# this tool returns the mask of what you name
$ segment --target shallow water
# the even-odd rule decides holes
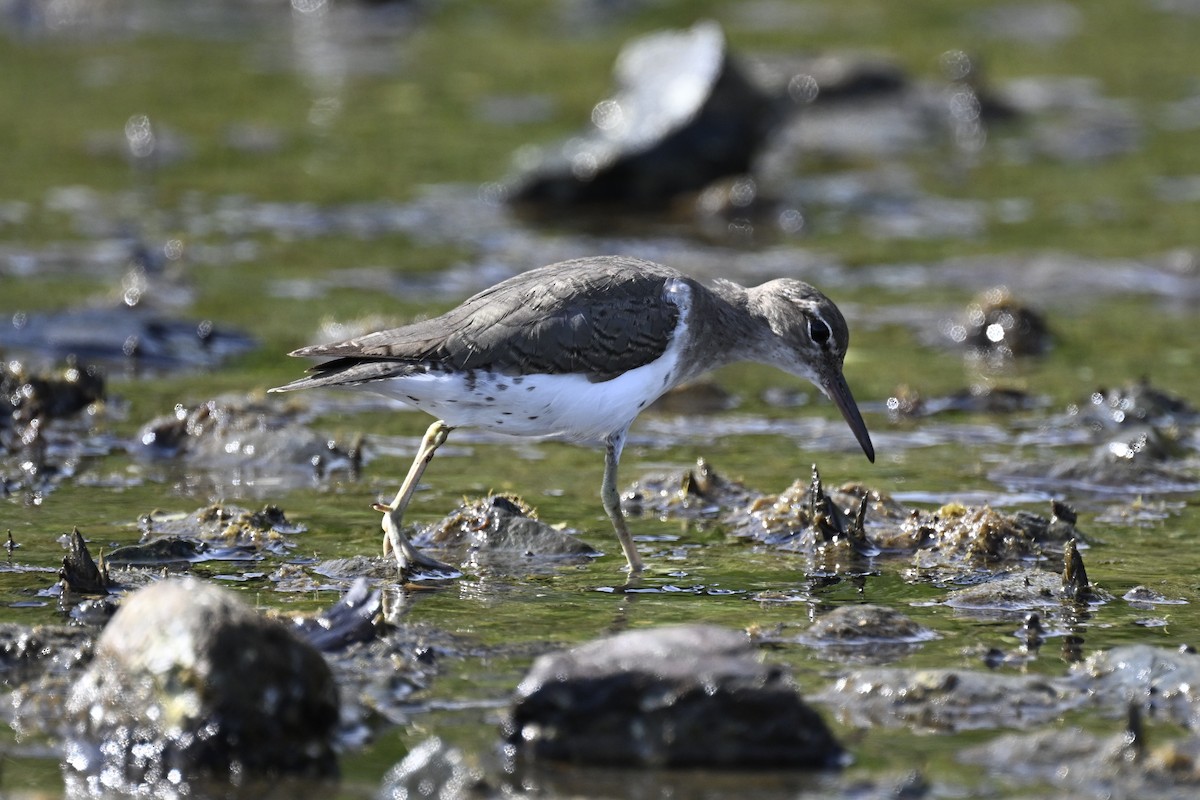
[[[78,525],[96,551],[138,541],[137,518],[156,509],[186,513],[214,501],[279,505],[304,526],[287,561],[377,553],[378,517],[369,504],[392,491],[429,420],[358,395],[306,397],[305,425],[342,442],[366,434],[366,462],[359,478],[195,468],[130,456],[125,447],[149,419],[223,395],[256,395],[295,376],[303,366],[282,354],[319,338],[328,323],[377,327],[437,312],[509,274],[568,257],[617,251],[666,262],[697,275],[755,281],[786,274],[813,281],[841,305],[853,334],[846,374],[872,431],[879,462],[868,465],[831,406],[807,387],[761,366],[731,366],[715,376],[736,407],[693,417],[650,412],[634,427],[622,466],[622,486],[649,471],[690,466],[698,456],[762,492],[779,492],[818,463],[829,486],[855,480],[927,508],[954,501],[1047,513],[1052,496],[1076,506],[1090,579],[1116,598],[1050,638],[1023,670],[1061,674],[1067,659],[1124,643],[1199,644],[1200,436],[1194,423],[1179,426],[1174,482],[1050,480],[1048,464],[1088,456],[1100,441],[1070,416],[1097,390],[1148,378],[1155,387],[1200,406],[1200,232],[1193,184],[1200,173],[1193,54],[1200,18],[1184,4],[1041,6],[1056,36],[1028,38],[1009,3],[967,12],[958,3],[706,4],[739,54],[761,56],[867,48],[895,60],[934,95],[946,88],[943,53],[964,50],[983,60],[989,87],[1010,90],[1033,115],[1024,123],[988,126],[985,144],[953,120],[931,133],[889,109],[867,109],[862,126],[879,138],[852,142],[835,114],[794,135],[807,150],[776,153],[758,191],[779,198],[773,214],[730,219],[699,215],[523,223],[505,211],[496,191],[520,145],[549,142],[579,129],[607,90],[614,53],[630,35],[693,23],[694,4],[625,4],[609,15],[589,3],[417,4],[417,10],[312,4],[317,12],[217,3],[201,14],[150,0],[104,2],[102,12],[57,2],[0,4],[0,109],[5,166],[0,188],[0,323],[133,300],[163,315],[252,337],[250,352],[162,366],[107,353],[108,401],[69,426],[65,479],[42,486],[12,457],[2,465],[13,489],[0,500],[0,524],[19,546],[0,568],[0,620],[30,625],[65,621],[51,590],[68,531]],[[343,754],[344,796],[368,796],[409,747],[433,733],[477,751],[494,746],[498,711],[536,652],[621,629],[695,621],[798,632],[831,606],[864,602],[893,606],[939,633],[896,664],[981,669],[987,648],[1014,649],[1020,617],[978,616],[941,604],[951,586],[884,558],[866,576],[815,576],[806,558],[727,538],[721,526],[635,518],[630,525],[651,568],[638,592],[620,592],[622,560],[598,500],[601,454],[560,444],[512,443],[458,431],[427,473],[409,519],[432,522],[471,494],[517,491],[547,520],[576,528],[606,556],[528,579],[479,572],[406,598],[403,619],[447,630],[465,644],[396,724]],[[903,775],[917,764],[942,794],[988,781],[955,755],[996,731],[912,736],[903,729],[834,727],[854,755],[851,776]],[[1047,354],[996,363],[967,356],[945,336],[978,292],[1000,284],[1045,317],[1054,341]],[[333,603],[336,590],[276,591],[274,556],[254,565],[206,560],[191,572],[232,586],[257,606],[307,612]],[[893,418],[887,402],[907,387],[929,402],[972,385],[1023,390],[1034,399],[1026,410]],[[42,733],[5,732],[0,789],[60,793],[58,758]],[[809,692],[824,686],[840,661],[796,642],[771,649]],[[0,356],[61,369],[61,353],[0,335]],[[1138,608],[1120,598],[1138,584],[1187,603]],[[1123,722],[1074,711],[1067,722],[1114,734]],[[644,778],[608,776],[595,785],[615,796]],[[799,390],[796,406],[771,400]],[[1003,797],[1023,790],[985,784]]]

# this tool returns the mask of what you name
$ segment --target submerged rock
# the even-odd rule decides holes
[[[167,579],[129,596],[96,643],[94,660],[73,688],[67,706],[70,723],[64,766],[69,778],[81,778],[105,792],[176,793],[181,785],[197,780],[239,781],[269,774],[299,774],[331,778],[338,771],[331,738],[338,716],[337,690],[328,667],[318,652],[300,641],[281,624],[262,617],[229,592],[194,578]]]
[[[172,413],[150,421],[141,428],[131,451],[134,455],[150,462],[179,464],[189,470],[203,472],[212,482],[223,485],[235,481],[242,487],[252,487],[261,481],[273,488],[307,486],[325,479],[331,473],[356,474],[362,459],[361,442],[342,445],[307,428],[298,417],[298,412],[285,405],[234,398],[210,400],[191,408],[178,404]]]
[[[1083,698],[1068,688],[1042,676],[1015,676],[951,669],[914,670],[886,668],[875,668],[850,672],[811,698],[832,710],[841,722],[859,727],[887,726],[940,732],[1034,725],[1050,721],[1079,704]]]
[[[1200,725],[1200,654],[1184,649],[1170,649],[1145,645],[1127,645],[1092,654],[1082,663],[1074,664],[1067,682],[1092,703],[1120,713],[1132,703],[1153,718],[1164,718],[1194,730]]]
[[[186,555],[188,541],[194,546],[194,556],[206,552],[208,558],[236,558],[239,550],[244,559],[265,551],[282,556],[295,546],[288,537],[304,532],[305,527],[288,520],[284,511],[275,505],[266,505],[261,510],[253,511],[234,505],[213,504],[184,515],[155,510],[139,518],[138,527],[142,534],[141,545],[116,550],[109,559],[128,562],[141,561],[150,562],[155,554],[170,559]]]
[[[614,69],[618,92],[593,108],[591,128],[551,149],[520,155],[524,173],[513,181],[509,196],[517,206],[554,212],[563,206],[662,207],[680,193],[697,191],[720,177],[748,172],[757,152],[780,117],[778,101],[753,84],[726,51],[724,36],[718,24],[703,21],[688,30],[658,33],[629,42],[619,55]]]
[[[537,760],[567,761],[579,764],[648,767],[833,767],[840,761],[842,750],[818,714],[805,704],[797,690],[778,667],[763,664],[755,655],[744,633],[712,626],[693,625],[626,632],[538,658],[522,681],[505,727],[505,738],[521,755]]]
[[[21,313],[14,315],[14,325],[0,327],[0,347],[43,354],[56,358],[74,357],[85,363],[100,363],[124,366],[136,370],[163,371],[212,367],[252,349],[257,344],[253,338],[238,331],[221,329],[208,320],[189,321],[160,315],[143,307],[127,307],[122,305],[109,308],[83,308],[54,313]]]

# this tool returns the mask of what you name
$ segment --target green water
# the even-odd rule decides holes
[[[961,48],[982,59],[991,82],[1041,75],[1089,75],[1104,95],[1126,101],[1144,130],[1133,152],[1092,163],[1004,159],[1000,133],[967,169],[947,169],[944,149],[903,155],[925,193],[988,203],[1020,197],[1031,209],[1024,221],[987,224],[981,235],[939,238],[872,238],[855,227],[813,227],[807,238],[786,243],[868,276],[896,265],[931,265],[984,253],[1022,259],[1045,252],[1148,261],[1192,247],[1180,270],[1194,276],[1200,232],[1198,203],[1161,200],[1154,180],[1200,175],[1196,131],[1161,124],[1166,105],[1196,97],[1194,43],[1200,39],[1200,16],[1152,11],[1149,5],[1099,1],[1078,6],[1077,34],[1049,44],[989,36],[972,16],[992,3],[803,3],[810,24],[754,25],[735,3],[665,2],[582,28],[551,2],[435,3],[404,32],[384,38],[385,68],[362,72],[326,65],[297,70],[309,23],[284,11],[259,20],[150,27],[140,34],[81,26],[0,38],[0,203],[24,210],[0,221],[0,247],[15,252],[95,240],[50,201],[65,186],[98,192],[108,213],[152,241],[179,238],[190,251],[233,243],[218,231],[195,232],[187,212],[232,197],[335,208],[348,203],[412,201],[426,185],[487,183],[505,176],[516,148],[575,132],[610,88],[611,60],[628,37],[709,17],[721,20],[735,52],[784,53],[825,49],[873,51],[891,57],[917,78],[937,78],[939,54]],[[1085,292],[1096,276],[1084,270],[1052,294],[1009,287],[1048,318],[1056,344],[1046,356],[1017,364],[994,380],[1046,399],[1044,411],[893,423],[878,409],[901,384],[934,398],[973,383],[978,369],[945,348],[931,346],[895,311],[955,316],[974,292],[954,282],[898,287],[870,279],[829,289],[850,317],[853,344],[845,372],[876,440],[878,463],[870,466],[847,440],[837,451],[815,451],[783,436],[718,436],[709,444],[631,443],[622,464],[623,485],[651,468],[686,466],[702,454],[723,472],[763,491],[780,491],[817,460],[828,482],[858,481],[890,492],[950,500],[961,493],[1004,491],[987,477],[994,466],[1045,454],[1014,437],[1095,390],[1148,376],[1163,390],[1200,404],[1200,331],[1195,296],[1174,302],[1133,285],[1120,292]],[[799,625],[836,604],[866,601],[896,606],[941,634],[899,665],[980,668],[983,648],[1015,646],[1012,621],[982,623],[935,604],[946,588],[909,580],[893,562],[879,575],[812,588],[801,556],[762,551],[725,538],[723,530],[641,519],[630,522],[635,535],[672,538],[649,547],[646,585],[680,590],[632,595],[600,591],[620,583],[622,561],[597,498],[602,457],[581,447],[468,444],[467,455],[438,457],[409,517],[435,520],[464,496],[493,489],[520,492],[545,518],[578,527],[606,556],[555,575],[501,582],[473,577],[413,598],[407,617],[444,628],[480,645],[569,643],[621,629],[703,620],[735,627]],[[295,377],[300,366],[281,354],[314,339],[319,320],[373,317],[401,321],[446,309],[462,296],[415,297],[351,286],[300,299],[277,294],[278,281],[317,278],[360,266],[417,276],[472,262],[479,246],[472,237],[332,234],[291,237],[259,230],[235,237],[253,256],[184,261],[195,302],[179,313],[248,331],[260,346],[216,371],[140,379],[112,375],[102,429],[127,437],[151,417],[225,393],[259,392]],[[1094,546],[1086,553],[1089,576],[1117,598],[1140,583],[1191,603],[1144,613],[1118,600],[1101,608],[1082,631],[1085,653],[1123,643],[1197,644],[1200,513],[1194,494],[1164,498],[1186,505],[1160,522],[1140,529],[1095,521],[1106,506],[1132,498],[1066,494]],[[0,501],[0,530],[12,529],[18,564],[54,568],[64,555],[59,538],[76,525],[103,548],[137,540],[136,518],[155,509],[187,511],[216,500],[259,505],[233,487],[197,489],[119,454],[83,462],[80,472],[102,480],[66,483],[38,503],[19,493]],[[401,457],[371,460],[361,480],[268,495],[307,527],[299,552],[325,558],[377,551],[379,516],[368,508],[408,467]],[[410,745],[433,733],[484,750],[495,740],[495,712],[467,710],[424,712],[343,758],[345,796],[367,796]],[[938,779],[972,785],[979,777],[953,760],[955,750],[989,735],[912,737],[902,730],[840,731],[864,775],[923,767]],[[79,269],[27,275],[0,266],[0,316],[114,300],[120,278]],[[488,701],[507,697],[529,662],[525,655],[449,661],[421,702]],[[738,365],[715,376],[741,403],[726,415],[778,419],[835,413],[824,401],[793,410],[768,407],[762,390],[796,383],[766,368]],[[0,619],[28,624],[61,622],[46,572],[0,571]],[[138,113],[185,140],[186,156],[155,169],[132,168],[122,153],[125,122]],[[6,733],[0,789],[54,794],[61,788],[57,763]],[[429,420],[418,413],[329,415],[316,424],[334,435],[419,436]],[[256,605],[304,612],[333,602],[333,593],[280,594],[264,579],[235,585]],[[822,686],[836,665],[795,644],[768,655],[790,665],[806,690]],[[545,97],[549,111],[515,123],[492,122],[479,108],[492,98]],[[227,145],[231,124],[267,130],[278,138],[264,154]],[[815,176],[880,165],[817,159],[800,167]],[[1052,641],[1028,668],[1058,675],[1066,667]],[[806,601],[771,606],[753,599],[761,591],[794,592]],[[173,19],[171,4],[128,2],[152,20]],[[961,433],[949,443],[913,446],[939,425]],[[1002,432],[975,442],[960,432],[973,424]],[[194,572],[214,577],[234,569],[211,561]],[[1167,619],[1157,628],[1135,624],[1148,615]],[[1053,449],[1054,456],[1082,455],[1081,447]],[[637,256],[638,238],[620,239]],[[555,229],[545,241],[575,234]]]

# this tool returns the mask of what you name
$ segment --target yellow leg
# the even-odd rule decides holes
[[[382,527],[384,533],[383,542],[383,553],[385,557],[390,553],[394,555],[401,570],[406,571],[416,566],[443,571],[454,571],[452,567],[421,553],[402,532],[403,516],[422,474],[438,449],[447,439],[451,428],[440,420],[436,420],[426,431],[410,470],[395,497],[390,504],[375,503],[372,507],[383,514]]]

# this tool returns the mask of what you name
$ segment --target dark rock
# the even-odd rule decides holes
[[[563,206],[596,205],[661,208],[681,193],[697,191],[720,177],[748,172],[757,153],[780,116],[778,102],[751,83],[736,62],[727,55],[721,27],[711,22],[703,22],[686,31],[657,33],[631,42],[622,51],[615,66],[616,94],[594,106],[591,129],[533,157],[533,165],[512,183],[510,199],[520,207],[553,211]]]
[[[30,373],[21,361],[9,361],[0,368],[0,430],[13,427],[19,434],[31,425],[44,425],[51,420],[72,417],[105,397],[105,380],[102,372],[95,366],[79,367],[72,360],[59,375]]]
[[[808,707],[779,668],[759,662],[743,633],[717,627],[696,625],[627,632],[538,658],[521,684],[505,730],[507,741],[528,757],[585,764],[654,767],[830,767],[837,764],[843,752],[818,714]]]
[[[380,590],[371,590],[365,578],[359,578],[336,604],[319,615],[295,620],[293,629],[297,635],[322,652],[328,652],[342,649],[354,643],[369,641],[376,637],[381,623],[377,621],[383,604]]]
[[[1016,356],[1040,355],[1049,350],[1052,341],[1048,326],[1040,313],[1020,303],[1003,286],[985,291],[968,306],[963,323],[949,328],[951,337],[955,342],[966,346],[972,354],[985,358],[1000,359]]]
[[[96,643],[94,660],[72,690],[67,706],[70,722],[64,767],[68,775],[93,781],[109,792],[177,793],[179,786],[197,780],[237,781],[263,775],[292,774],[329,778],[338,771],[330,737],[338,718],[337,690],[323,657],[280,624],[260,616],[230,592],[192,578],[167,579],[129,596]]]

